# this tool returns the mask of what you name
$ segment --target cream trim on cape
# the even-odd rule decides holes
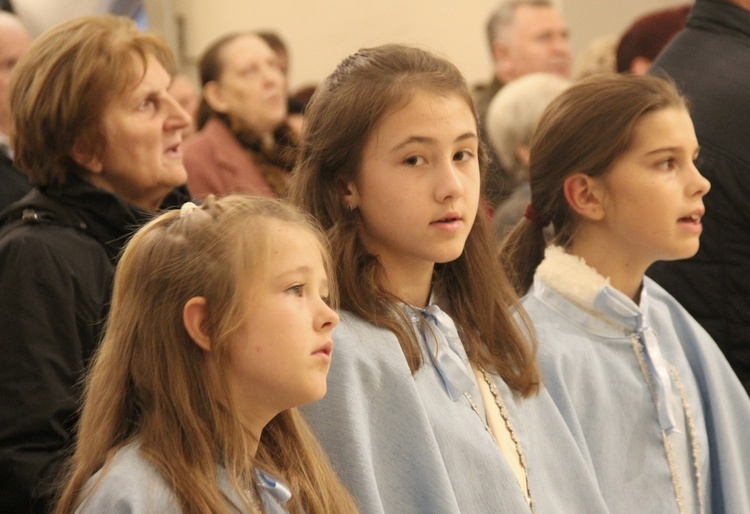
[[[551,245],[545,249],[545,257],[536,270],[536,276],[551,289],[587,311],[597,311],[594,307],[594,300],[598,292],[604,287],[610,285],[610,279],[604,277],[586,263],[584,258],[569,254],[561,246]]]

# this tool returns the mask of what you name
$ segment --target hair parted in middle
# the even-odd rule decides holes
[[[302,417],[293,409],[282,411],[264,427],[256,453],[252,458],[247,432],[234,405],[226,373],[208,374],[204,353],[190,337],[183,323],[183,308],[190,298],[205,297],[208,310],[205,324],[218,370],[227,362],[235,336],[247,315],[246,295],[272,258],[270,244],[276,221],[305,229],[318,241],[330,283],[331,301],[336,302],[334,278],[326,238],[313,219],[283,202],[267,198],[232,195],[215,201],[210,195],[203,205],[187,213],[177,210],[164,213],[138,231],[126,247],[116,272],[111,310],[102,344],[88,375],[75,452],[69,466],[69,479],[56,512],[72,512],[81,499],[86,481],[119,449],[137,438],[142,452],[170,483],[182,512],[224,512],[227,505],[215,479],[216,467],[221,462],[238,490],[254,467],[262,468],[285,480],[292,490],[289,512],[312,514],[357,512],[352,499],[340,483]]]
[[[344,60],[315,92],[308,107],[300,157],[292,176],[290,195],[292,202],[314,215],[329,234],[343,308],[372,323],[395,332],[412,371],[416,371],[422,363],[419,343],[404,310],[399,308],[401,300],[388,292],[384,285],[383,269],[377,257],[367,252],[358,234],[362,228],[359,210],[349,211],[342,198],[344,185],[359,174],[365,145],[386,115],[407,106],[415,95],[425,93],[462,98],[477,120],[472,100],[464,79],[458,69],[448,61],[424,50],[400,45],[385,45],[358,51]],[[525,394],[531,394],[537,390],[539,379],[534,357],[534,347],[524,335],[532,333],[512,288],[496,260],[493,241],[487,227],[487,220],[480,214],[476,218],[461,256],[453,262],[435,264],[432,290],[459,327],[470,360],[500,375],[509,386]],[[486,151],[480,144],[478,159],[482,176],[487,162]],[[523,328],[519,326],[510,311],[516,309],[524,320]]]
[[[604,176],[616,161],[631,145],[635,125],[644,115],[667,108],[688,109],[688,105],[671,80],[659,77],[609,74],[590,76],[576,83],[552,101],[542,116],[531,143],[530,174],[531,204],[540,217],[553,224],[555,234],[552,243],[566,248],[574,237],[577,220],[567,202],[564,192],[564,181],[570,175],[579,171],[593,177]],[[500,258],[519,295],[525,294],[531,286],[536,268],[542,260],[545,246],[542,224],[523,218],[503,242]]]

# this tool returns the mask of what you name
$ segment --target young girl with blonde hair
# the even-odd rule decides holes
[[[750,444],[745,434],[750,423],[750,400],[710,335],[665,291],[643,274],[654,261],[690,258],[698,250],[704,197],[711,186],[695,166],[699,148],[686,103],[671,82],[653,77],[611,76],[587,78],[564,92],[545,111],[531,145],[531,202],[523,219],[507,239],[501,255],[521,294],[528,293],[522,302],[537,330],[541,368],[549,391],[574,433],[581,433],[611,513],[750,513]],[[546,249],[541,231],[551,222],[555,237]]]
[[[292,176],[291,199],[315,216],[329,233],[345,312],[333,338],[337,345],[325,400],[303,411],[362,510],[369,513],[497,513],[606,512],[590,469],[539,379],[532,344],[525,336],[528,330],[517,324],[510,310],[519,304],[495,257],[494,246],[478,207],[485,154],[481,146],[472,101],[462,75],[451,63],[425,51],[395,44],[362,50],[345,59],[317,90],[307,110],[301,158]]]
[[[230,196],[220,200],[208,199],[200,208],[188,203],[180,210],[166,212],[141,229],[127,245],[116,272],[112,305],[103,342],[88,375],[78,437],[57,512],[140,512],[353,513],[357,508],[335,475],[295,407],[323,397],[332,348],[331,333],[339,318],[329,305],[336,298],[326,243],[315,225],[295,209],[271,199]]]

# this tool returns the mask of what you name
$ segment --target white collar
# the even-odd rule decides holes
[[[561,246],[551,245],[545,249],[545,257],[536,270],[537,277],[554,291],[580,307],[590,311],[595,311],[594,299],[602,288],[610,285],[610,279],[601,275],[593,268],[586,263],[584,258],[569,254]]]

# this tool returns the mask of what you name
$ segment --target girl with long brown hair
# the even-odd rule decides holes
[[[593,477],[540,381],[527,326],[517,324],[511,309],[520,309],[517,299],[496,259],[486,222],[478,212],[485,153],[481,146],[472,101],[461,73],[448,61],[423,50],[397,45],[364,49],[345,59],[317,90],[309,104],[301,154],[291,185],[292,200],[314,215],[329,233],[342,297],[342,322],[333,335],[338,352],[332,364],[327,399],[303,411],[363,511],[375,513],[605,512]]]
[[[221,512],[350,514],[358,509],[335,475],[295,407],[323,397],[332,350],[331,331],[337,322],[335,290],[325,239],[313,223],[296,210],[273,199],[230,196],[217,201],[210,197],[200,208],[188,202],[181,210],[165,213],[137,232],[125,249],[116,272],[112,305],[103,342],[88,375],[77,441],[56,512],[110,512],[127,506],[128,512],[216,513]]]

